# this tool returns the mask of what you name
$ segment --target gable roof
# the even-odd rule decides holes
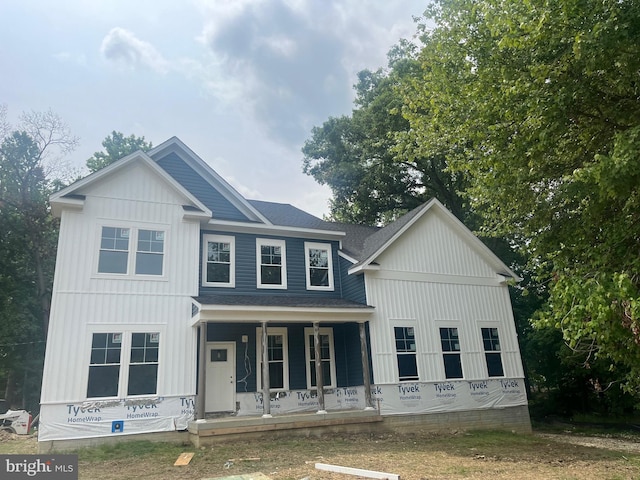
[[[180,184],[143,151],[137,151],[79,180],[51,195],[49,199],[52,207],[53,216],[60,216],[63,207],[82,208],[84,204],[85,196],[77,193],[79,191],[103,181],[110,176],[135,162],[141,162],[153,171],[171,188],[185,198],[188,215],[196,217],[211,217],[211,211],[196,197]]]
[[[428,212],[436,209],[442,213],[449,225],[478,251],[496,269],[496,273],[520,281],[520,277],[516,274],[505,264],[477,237],[438,200],[434,198],[428,202],[416,208],[397,220],[367,237],[364,242],[363,249],[358,257],[358,262],[349,269],[348,274],[358,273],[372,266],[377,258],[384,252],[413,225]]]

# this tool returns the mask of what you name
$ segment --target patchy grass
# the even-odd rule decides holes
[[[189,445],[181,446],[162,443],[131,442],[78,450],[80,479],[202,479],[244,474],[259,471],[276,480],[299,480],[306,477],[310,480],[331,480],[356,478],[315,469],[315,463],[320,462],[399,474],[403,480],[474,479],[622,479],[640,478],[640,437],[621,439],[550,434],[518,435],[504,432],[483,431],[442,435],[430,434],[412,435],[390,434],[366,435],[338,435],[321,437],[252,441],[236,441],[199,449]],[[0,440],[0,453],[35,453],[35,442],[32,438]],[[180,454],[189,451],[196,453],[189,465],[176,468],[173,464]]]

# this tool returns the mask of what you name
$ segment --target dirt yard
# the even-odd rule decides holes
[[[640,479],[640,437],[580,436],[572,434],[536,433],[532,435],[519,435],[491,432],[476,432],[445,435],[357,435],[256,442],[228,442],[219,446],[195,450],[189,445],[180,446],[145,442],[122,443],[117,446],[79,451],[79,470],[81,479],[206,479],[260,472],[275,480],[337,480],[357,477],[317,470],[314,463],[324,463],[399,474],[402,480],[475,479]],[[36,453],[37,447],[35,438],[0,433],[0,453]],[[189,465],[176,468],[173,464],[181,452],[196,452]]]

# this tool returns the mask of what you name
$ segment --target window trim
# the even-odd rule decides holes
[[[202,286],[212,287],[235,288],[235,272],[236,268],[235,253],[235,236],[222,235],[216,234],[203,234],[202,261]],[[230,274],[228,283],[216,282],[207,282],[207,275],[208,253],[208,242],[226,243],[230,243]]]
[[[99,222],[96,226],[96,238],[95,243],[98,248],[94,248],[95,256],[92,278],[111,279],[146,280],[166,281],[169,278],[167,273],[168,267],[167,256],[169,251],[170,231],[169,225],[163,224],[136,224],[126,221],[119,222],[107,221],[105,222]],[[129,240],[127,252],[127,269],[126,273],[99,272],[101,247],[102,243],[102,231],[103,227],[129,229]],[[150,274],[139,274],[135,272],[137,261],[139,233],[140,230],[155,231],[164,233],[162,258],[162,275]]]
[[[87,329],[85,342],[86,350],[82,383],[84,389],[83,398],[88,401],[94,401],[106,399],[119,399],[154,398],[160,396],[163,386],[162,375],[164,371],[164,354],[166,339],[164,326],[156,324],[138,325],[133,326],[123,324],[99,325],[95,324]],[[88,397],[89,377],[89,372],[91,365],[93,334],[121,334],[120,366],[117,392],[117,396],[101,397]],[[127,395],[131,361],[132,335],[135,333],[159,333],[159,339],[156,386],[156,394]]]
[[[304,243],[305,259],[305,265],[306,287],[307,290],[323,291],[334,291],[333,259],[332,250],[332,243],[306,242]],[[311,276],[310,272],[311,268],[309,254],[311,249],[315,249],[326,250],[328,253],[328,286],[317,286],[311,285]]]
[[[337,388],[336,367],[335,348],[333,331],[333,327],[321,327],[319,330],[319,334],[329,336],[330,370],[332,381],[330,385],[323,385],[324,388]],[[317,386],[313,386],[311,383],[311,354],[309,342],[309,337],[314,338],[314,327],[305,327],[304,331],[305,339],[305,353],[306,377],[307,389],[312,390],[317,390]]]
[[[260,238],[256,238],[256,287],[259,289],[287,289],[287,273],[286,250],[286,241],[281,239]],[[281,248],[281,262],[280,266],[281,270],[281,284],[266,284],[262,283],[261,266],[262,268],[261,255],[261,246],[273,246]]]
[[[288,338],[288,331],[287,327],[267,327],[267,335],[270,336],[281,335],[283,338],[283,388],[274,388],[270,387],[270,391],[275,392],[289,391],[289,371]],[[262,391],[262,327],[256,327],[256,379],[257,391]]]

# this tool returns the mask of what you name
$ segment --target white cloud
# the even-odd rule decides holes
[[[131,32],[125,29],[118,27],[114,27],[106,36],[103,40],[101,46],[101,53],[107,60],[116,62],[130,68],[135,69],[140,67],[147,68],[162,74],[167,73],[170,69],[170,65],[156,49],[153,45],[148,42],[139,39]]]
[[[329,117],[348,113],[352,107],[353,89],[357,72],[365,68],[375,69],[386,66],[386,51],[403,37],[411,36],[415,31],[411,16],[420,13],[409,8],[418,4],[416,0],[393,2],[362,2],[338,0],[270,0],[266,1],[227,1],[213,2],[201,8],[206,21],[199,40],[222,62],[220,78],[241,85],[245,104],[265,130],[266,134],[290,146],[300,145],[311,129]]]

